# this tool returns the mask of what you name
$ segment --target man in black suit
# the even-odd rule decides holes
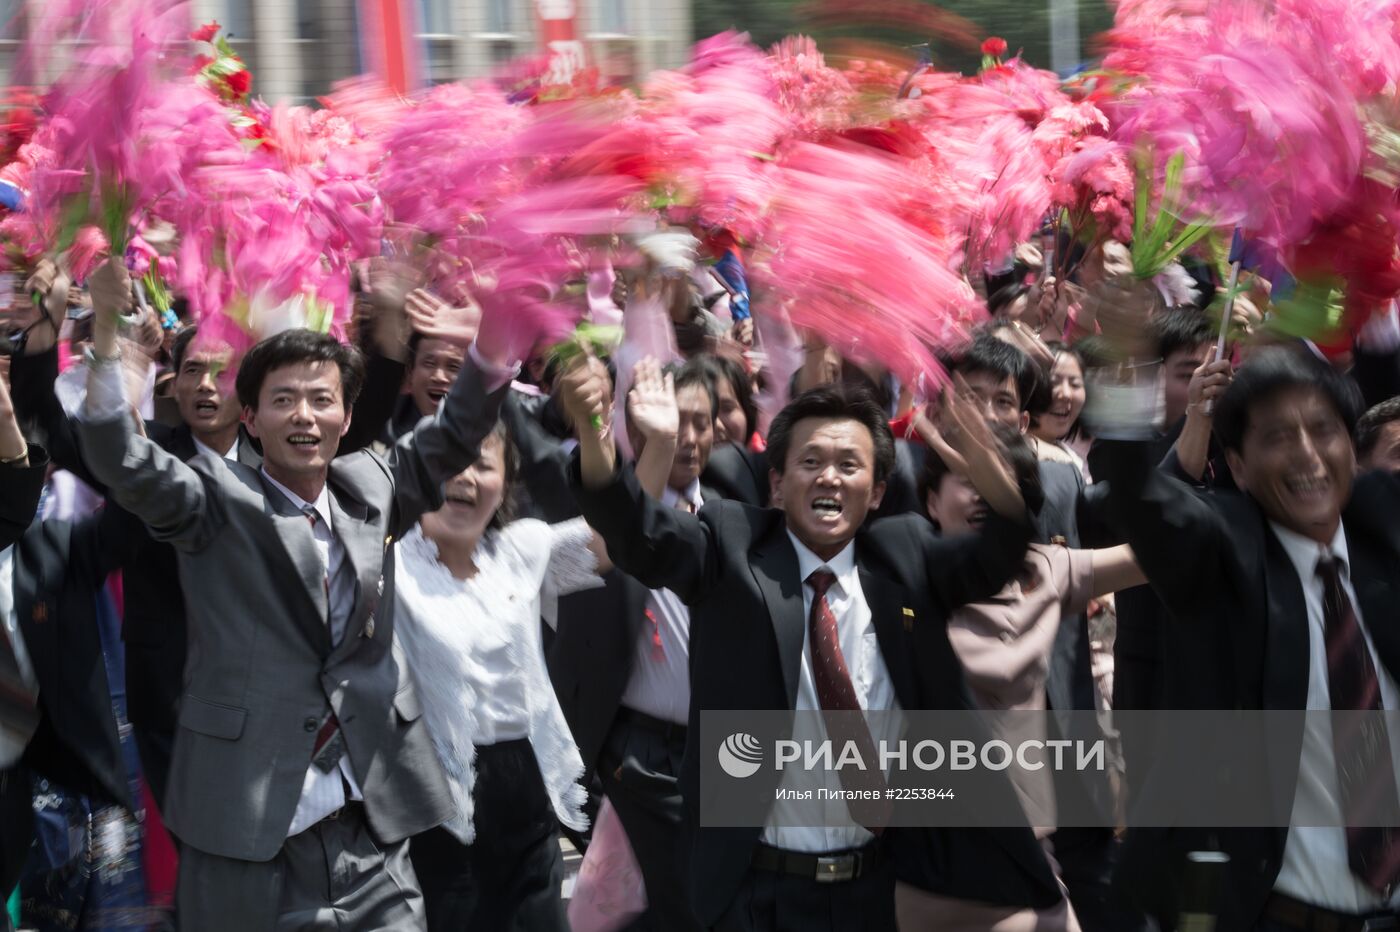
[[[646,884],[649,905],[644,923],[665,932],[699,928],[688,897],[688,867],[681,836],[683,811],[679,780],[686,739],[691,690],[689,663],[690,611],[677,594],[616,569],[606,577],[606,586],[561,600],[559,627],[549,651],[550,673],[588,772],[597,774],[630,839]],[[644,488],[665,506],[692,514],[719,496],[701,485],[700,477],[711,455],[717,402],[713,381],[700,362],[690,361],[672,375],[679,413],[679,429],[659,436],[644,417],[639,421],[627,404],[628,437],[634,452],[660,444],[672,450],[669,475],[642,479]]]
[[[1259,351],[1238,371],[1216,408],[1214,425],[1239,491],[1200,495],[1158,469],[1140,411],[1096,424],[1095,474],[1111,486],[1111,511],[1170,613],[1163,662],[1164,707],[1181,709],[1392,710],[1399,708],[1400,640],[1391,621],[1400,593],[1399,479],[1382,470],[1359,475],[1351,438],[1361,406],[1356,387],[1318,360],[1280,348]],[[1340,816],[1361,793],[1400,806],[1389,747],[1399,736],[1382,734],[1362,752],[1311,726],[1298,737],[1298,756],[1272,762],[1258,792],[1281,791],[1298,811],[1314,813],[1307,827],[1132,831],[1118,881],[1163,919],[1176,914],[1175,885],[1186,851],[1218,846],[1231,856],[1220,932],[1394,928],[1399,854],[1393,832],[1315,827],[1318,813]],[[1142,797],[1172,790],[1149,776]]]
[[[591,366],[577,368],[564,378],[564,398],[581,436],[577,493],[585,515],[604,537],[615,563],[650,586],[668,588],[689,606],[691,691],[681,782],[690,847],[690,890],[694,911],[704,926],[727,930],[894,929],[893,868],[886,851],[899,831],[876,836],[865,828],[791,829],[773,825],[723,829],[699,827],[699,716],[702,710],[968,708],[967,696],[944,627],[949,608],[993,594],[1015,571],[1031,533],[1021,496],[970,403],[956,401],[956,440],[983,495],[995,511],[982,535],[959,540],[939,540],[926,521],[910,515],[861,526],[881,497],[894,454],[886,416],[869,398],[848,396],[841,387],[821,387],[798,398],[775,420],[769,436],[772,500],[782,507],[761,510],[726,500],[707,504],[695,515],[660,504],[643,493],[630,469],[618,469],[613,447],[589,422],[607,409],[606,376]],[[1041,858],[1027,829],[1028,855],[942,850],[946,869],[1025,886],[1057,898],[1047,870],[1037,873],[1032,858]],[[639,366],[630,406],[633,420],[658,441],[677,429],[674,403],[654,364]],[[917,841],[897,848],[925,861],[935,857]],[[818,870],[834,866],[850,879],[824,884]],[[868,670],[857,688],[848,670]],[[902,622],[910,610],[918,621],[907,629]]]

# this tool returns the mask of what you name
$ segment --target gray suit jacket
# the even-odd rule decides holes
[[[80,425],[88,464],[119,504],[145,521],[155,538],[175,545],[188,610],[189,650],[164,816],[171,829],[187,846],[225,857],[264,862],[275,856],[285,840],[310,762],[318,724],[331,708],[337,714],[371,827],[379,841],[390,844],[439,824],[453,813],[450,795],[430,741],[402,654],[393,647],[393,540],[441,503],[441,483],[476,460],[481,442],[494,425],[505,388],[487,395],[479,371],[467,362],[440,412],[400,439],[385,459],[368,451],[333,460],[328,477],[333,527],[357,576],[355,605],[342,643],[331,647],[324,576],[308,521],[256,469],[202,454],[186,464],[133,432],[128,419]]]

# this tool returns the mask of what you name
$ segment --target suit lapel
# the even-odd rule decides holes
[[[302,589],[311,603],[312,612],[293,612],[294,616],[303,623],[303,628],[323,655],[329,652],[331,645],[327,626],[328,606],[325,584],[325,573],[318,554],[310,524],[287,497],[258,472],[264,488],[264,507],[285,550]]]
[[[1307,705],[1310,649],[1307,610],[1301,581],[1284,548],[1266,525],[1264,570],[1267,595],[1267,616],[1265,637],[1264,692],[1265,707],[1280,709],[1305,709]]]
[[[901,707],[908,709],[919,707],[915,676],[911,663],[912,652],[910,640],[905,632],[905,612],[912,623],[912,604],[904,587],[897,581],[876,575],[861,566],[859,572],[862,591],[870,611],[882,655]]]
[[[755,579],[764,598],[776,639],[789,710],[795,707],[799,682],[805,630],[801,584],[797,557],[780,520],[754,551],[750,562]]]

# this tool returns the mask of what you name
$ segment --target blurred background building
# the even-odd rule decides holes
[[[936,68],[973,74],[980,65],[979,41],[992,34],[1006,38],[1011,54],[1021,53],[1029,63],[1068,75],[1091,63],[1097,51],[1092,38],[1112,24],[1108,0],[783,0],[193,0],[192,25],[217,19],[255,75],[255,91],[268,101],[311,102],[344,77],[367,72],[397,74],[396,86],[409,87],[498,74],[505,63],[524,57],[549,55],[567,67],[595,67],[605,84],[639,83],[652,70],[683,65],[695,40],[730,28],[749,32],[756,43],[766,46],[789,34],[811,34],[829,56],[868,53],[871,43],[915,57],[915,46],[928,44]],[[8,73],[24,33],[25,9],[34,10],[51,0],[0,0],[0,73]]]

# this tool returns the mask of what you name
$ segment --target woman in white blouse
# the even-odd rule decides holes
[[[515,472],[515,454],[502,424],[482,444],[479,460],[445,485],[445,506],[427,516],[397,543],[397,635],[406,654],[427,723],[458,808],[454,819],[413,839],[409,852],[423,890],[429,930],[568,930],[560,891],[563,874],[557,823],[586,830],[582,762],[548,677],[541,639],[540,617],[553,624],[557,596],[603,584],[598,576],[610,568],[603,545],[581,518],[553,525],[530,519],[509,521],[510,488]],[[657,495],[671,466],[664,449],[649,458],[644,450],[636,469],[643,486]],[[647,414],[647,395],[665,386],[654,363],[631,397],[631,410]]]

